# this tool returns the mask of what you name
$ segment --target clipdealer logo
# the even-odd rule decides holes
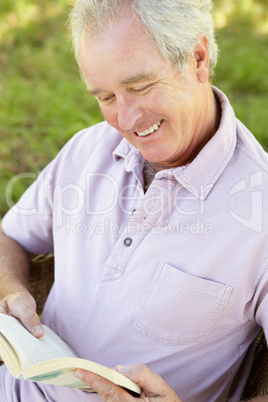
[[[48,214],[52,213],[50,204],[47,200],[47,196],[54,191],[54,195],[57,206],[55,213],[56,217],[56,225],[61,226],[67,217],[72,218],[77,215],[84,209],[88,215],[102,215],[112,211],[117,204],[124,213],[129,213],[130,209],[125,206],[132,197],[128,195],[128,191],[133,186],[126,186],[120,190],[115,179],[108,175],[95,173],[86,175],[86,189],[75,183],[71,184],[58,184],[54,187],[54,177],[52,173],[48,172],[40,181],[41,176],[31,173],[18,174],[11,179],[7,185],[5,193],[7,205],[13,208],[14,213],[25,215]],[[260,170],[236,182],[227,194],[227,210],[232,218],[243,226],[256,232],[261,232],[263,228],[263,171]],[[166,193],[162,194],[159,188],[156,186],[144,206],[144,213],[157,214],[167,207],[167,213],[174,208],[182,216],[200,215],[205,215],[205,202],[194,197],[180,196],[181,186],[175,195],[173,192],[173,204],[164,205],[162,201],[166,198],[171,190],[170,188],[165,188]],[[34,181],[37,178],[36,204],[26,203],[22,209],[19,204],[14,204],[12,195],[13,189],[17,182],[25,179]],[[91,205],[91,197],[87,197],[92,187],[90,184],[91,180],[97,179],[101,176],[109,186],[110,199],[103,198],[101,205]],[[190,209],[184,210],[180,202],[182,200],[192,201]],[[159,207],[151,209],[150,204],[158,200]],[[186,226],[182,221],[181,226],[183,230]],[[142,193],[137,197],[142,201]]]
[[[228,209],[231,215],[235,220],[243,225],[248,228],[256,232],[261,232],[263,228],[263,193],[262,189],[263,181],[263,171],[259,171],[249,176],[249,180],[243,179],[234,185],[228,194]],[[248,206],[247,215],[243,209],[244,216],[236,210],[235,211],[232,205],[232,199],[238,198],[241,203],[244,199],[244,204]],[[240,207],[243,207],[242,203]]]

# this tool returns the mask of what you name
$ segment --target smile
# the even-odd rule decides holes
[[[136,132],[137,135],[141,137],[147,136],[158,130],[160,126],[163,121],[162,119],[161,121],[156,124],[155,124],[151,127],[142,132]]]

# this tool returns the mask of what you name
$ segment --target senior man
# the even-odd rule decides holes
[[[261,327],[268,333],[267,212],[264,208],[267,202],[267,155],[252,135],[235,116],[226,96],[210,84],[217,58],[217,48],[214,37],[210,0],[78,0],[71,11],[71,22],[77,59],[89,94],[98,100],[105,122],[81,131],[70,140],[3,220],[3,233],[1,239],[1,311],[18,317],[34,336],[43,337],[43,331],[35,311],[35,303],[27,289],[28,253],[55,253],[55,281],[41,319],[61,336],[80,356],[117,369],[141,385],[143,400],[207,402],[239,400],[250,368],[252,347]],[[100,394],[89,394],[81,391],[16,380],[2,367],[0,371],[0,394],[3,401],[93,401],[97,400],[130,401],[135,400],[123,390],[88,372],[77,370],[76,374]]]

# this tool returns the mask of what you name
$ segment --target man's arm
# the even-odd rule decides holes
[[[29,256],[25,251],[16,241],[5,235],[0,226],[0,309],[0,313],[8,314],[17,317],[32,334],[38,338],[43,336],[43,330],[38,316],[36,312],[36,303],[29,291],[28,287],[29,265]]]

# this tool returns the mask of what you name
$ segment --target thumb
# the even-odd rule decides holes
[[[9,307],[10,313],[21,321],[28,331],[38,338],[43,337],[44,333],[38,314],[36,312],[36,303],[33,297],[28,293],[21,293],[16,297],[15,297],[9,301]]]

